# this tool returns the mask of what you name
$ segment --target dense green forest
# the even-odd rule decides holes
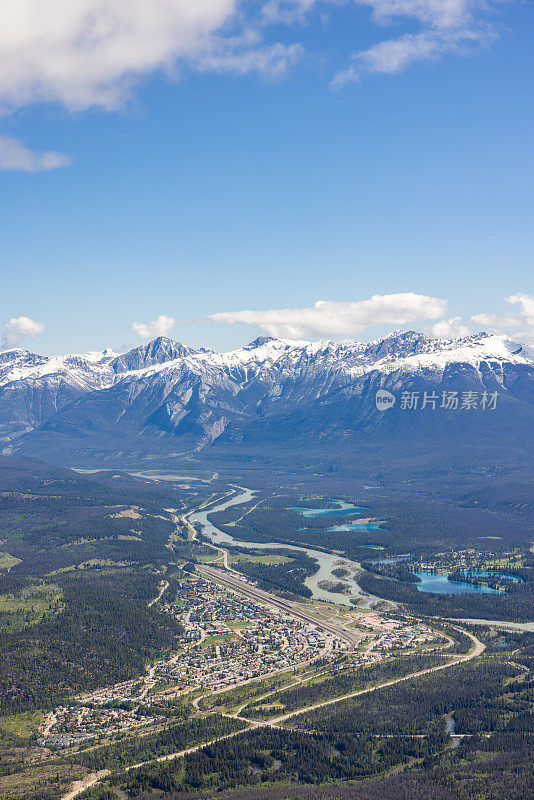
[[[426,756],[403,771],[387,776],[350,783],[299,784],[291,786],[284,783],[256,782],[255,786],[243,786],[233,791],[167,792],[141,791],[137,796],[142,800],[211,800],[310,800],[471,800],[528,800],[533,796],[534,773],[532,744],[528,737],[516,734],[495,734],[488,738],[465,739],[457,749],[446,749],[435,755]]]
[[[391,766],[431,754],[443,746],[442,737],[434,739],[374,739],[352,734],[342,734],[331,740],[324,735],[268,728],[259,728],[234,738],[221,741],[173,762],[149,765],[129,774],[123,783],[134,796],[149,788],[164,790],[213,788],[224,789],[241,785],[265,782],[292,781],[319,784],[336,780],[351,780],[379,773]]]
[[[497,731],[534,732],[534,719],[532,703],[534,696],[534,683],[531,677],[525,678],[525,671],[503,659],[494,657],[457,665],[438,674],[429,674],[380,690],[379,699],[369,694],[295,717],[295,724],[301,727],[319,730],[334,735],[350,729],[369,734],[428,734],[442,732],[444,715],[453,714],[455,722],[455,732],[459,734],[493,733]]]
[[[278,593],[290,598],[299,597],[310,598],[313,592],[303,583],[307,576],[315,574],[318,568],[317,562],[302,551],[277,550],[269,550],[271,555],[281,555],[291,558],[293,561],[277,564],[264,564],[246,560],[234,562],[232,568],[246,575],[254,580],[260,588]],[[235,548],[231,548],[229,552],[244,552],[253,555],[256,551]]]
[[[75,761],[91,771],[106,769],[116,770],[128,765],[152,760],[160,756],[182,751],[193,745],[209,741],[247,727],[246,722],[215,714],[206,717],[192,719],[176,724],[170,724],[161,731],[136,738],[130,738],[115,744],[88,750],[74,757]]]
[[[73,471],[54,467],[35,460],[0,457],[0,537],[3,549],[21,561],[10,570],[14,575],[41,576],[98,559],[122,563],[165,565],[169,559],[168,541],[176,526],[168,507],[186,508],[188,503],[197,504],[198,490],[187,488],[178,492],[167,484],[138,479],[124,473],[98,473],[90,475],[80,475]],[[174,554],[184,558],[203,552],[203,548],[188,542],[185,532],[183,538],[175,541]]]
[[[156,593],[157,579],[155,575],[126,573],[122,575],[115,573],[98,578],[93,574],[80,573],[74,578],[61,578],[57,581],[63,588],[64,610],[56,616],[16,632],[0,631],[0,713],[9,714],[41,708],[48,708],[74,692],[131,678],[141,673],[148,660],[161,652],[171,649],[181,628],[172,618],[161,615],[157,610],[147,608],[146,597]]]
[[[246,714],[252,718],[266,719],[323,701],[361,690],[369,686],[443,663],[445,658],[440,655],[422,654],[420,655],[403,655],[366,666],[356,667],[350,665],[345,667],[341,666],[331,677],[327,676],[316,682],[313,681],[274,693],[269,698],[268,703],[277,706],[270,709],[263,706],[262,701],[258,701],[247,706]]]

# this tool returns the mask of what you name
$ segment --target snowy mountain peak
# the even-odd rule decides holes
[[[131,435],[150,431],[190,437],[197,444],[215,440],[230,426],[242,427],[274,414],[285,415],[306,408],[311,416],[335,401],[351,397],[361,399],[378,387],[397,387],[420,382],[438,387],[457,380],[462,385],[496,388],[530,399],[534,382],[534,358],[529,349],[503,335],[483,333],[450,340],[431,338],[414,331],[398,331],[374,342],[320,340],[313,343],[263,336],[237,350],[222,353],[204,349],[193,349],[163,336],[120,355],[108,351],[58,356],[43,356],[20,349],[0,352],[0,438],[7,442],[35,429],[78,431],[114,430],[117,424]]]
[[[187,347],[172,339],[161,336],[148,343],[133,349],[115,359],[112,365],[115,372],[119,373],[138,370],[155,365],[171,361],[196,353],[194,349]]]
[[[267,343],[271,342],[276,341],[276,337],[266,336],[259,336],[247,345],[242,348],[245,350],[252,350],[262,346]]]

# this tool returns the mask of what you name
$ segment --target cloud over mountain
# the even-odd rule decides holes
[[[3,344],[4,347],[13,347],[19,344],[27,336],[34,338],[44,332],[45,326],[43,323],[35,321],[25,316],[21,316],[16,318],[11,318],[5,325]]]
[[[174,326],[176,321],[173,317],[161,314],[156,319],[148,323],[134,322],[131,327],[134,332],[144,339],[149,339],[153,337],[166,336],[170,333]]]
[[[336,338],[358,334],[367,327],[378,325],[405,325],[414,321],[430,320],[443,316],[447,309],[447,301],[437,298],[410,292],[386,295],[375,295],[366,300],[354,302],[317,301],[313,306],[306,308],[273,309],[264,311],[247,310],[228,312],[221,312],[210,315],[210,319],[218,322],[231,323],[240,322],[257,325],[263,331],[273,336],[293,339],[308,338]]]

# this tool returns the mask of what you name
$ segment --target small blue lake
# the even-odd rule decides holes
[[[467,582],[457,581],[449,581],[447,573],[433,573],[425,571],[413,571],[412,574],[421,579],[416,585],[418,591],[444,594],[505,594],[501,590],[488,587],[484,585],[475,585]],[[475,577],[491,577],[509,579],[513,582],[521,582],[520,578],[496,572],[470,572],[468,576]]]
[[[338,526],[334,526],[328,529],[332,531],[377,531],[384,530],[378,522],[359,522],[355,521],[344,524]]]
[[[337,508],[310,508],[292,507],[288,509],[299,513],[306,518],[313,518],[321,516],[349,516],[356,515],[362,512],[364,508],[353,505],[342,500],[334,499],[327,499],[323,502],[338,506]]]
[[[303,531],[335,532],[343,532],[348,531],[357,532],[380,531],[385,530],[376,522],[360,522],[354,521],[337,526],[333,526],[328,528],[303,528],[298,530]]]

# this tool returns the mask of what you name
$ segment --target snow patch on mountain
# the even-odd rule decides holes
[[[205,349],[193,349],[164,336],[121,355],[108,351],[45,357],[20,348],[0,352],[0,436],[5,442],[43,426],[51,430],[93,430],[116,425],[128,426],[133,435],[140,432],[173,433],[203,443],[217,438],[229,428],[248,425],[274,414],[288,415],[298,409],[332,401],[337,397],[361,397],[382,385],[398,387],[418,377],[436,384],[453,376],[485,386],[517,387],[522,396],[531,391],[534,362],[532,351],[505,336],[482,333],[457,339],[435,339],[413,331],[397,331],[387,337],[370,342],[321,340],[313,342],[261,337],[241,348],[223,353]]]

